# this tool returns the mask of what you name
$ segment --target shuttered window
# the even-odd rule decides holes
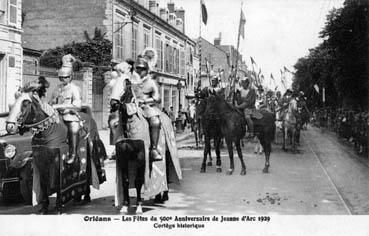
[[[17,0],[9,0],[9,23],[12,24],[16,24],[17,22]]]

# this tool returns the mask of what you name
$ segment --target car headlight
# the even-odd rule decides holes
[[[9,144],[5,147],[4,152],[4,156],[7,158],[13,158],[16,154],[16,147],[13,145]]]

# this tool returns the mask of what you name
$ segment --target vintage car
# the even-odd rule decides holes
[[[0,192],[1,200],[8,202],[8,201],[22,197],[26,204],[31,204],[32,200],[32,160],[31,139],[32,137],[30,133],[26,133],[22,136],[17,133],[15,134],[7,134],[4,132],[0,136]],[[5,119],[8,115],[8,113],[1,113],[0,118]]]

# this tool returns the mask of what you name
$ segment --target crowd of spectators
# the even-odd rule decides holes
[[[369,132],[369,112],[356,112],[352,110],[346,109],[336,109],[329,107],[326,108],[318,109],[313,112],[312,117],[312,122],[315,126],[327,129],[330,131],[337,133],[338,136],[345,139],[349,142],[352,143],[357,154],[362,155],[368,158]]]

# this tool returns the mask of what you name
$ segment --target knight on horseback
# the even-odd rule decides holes
[[[140,77],[140,80],[136,83],[132,83],[132,87],[135,93],[136,99],[140,108],[141,108],[143,112],[143,116],[148,120],[150,132],[151,149],[150,154],[150,160],[154,162],[163,160],[163,158],[157,149],[159,138],[160,131],[161,127],[161,122],[159,117],[161,112],[157,105],[161,100],[159,89],[157,82],[153,79],[153,75],[149,73],[150,68],[146,58],[139,57],[135,65],[136,71]]]
[[[82,104],[82,100],[81,93],[79,87],[72,82],[73,72],[73,64],[76,60],[72,55],[68,54],[68,55],[63,56],[62,60],[63,64],[61,68],[58,73],[59,79],[62,83],[55,88],[52,94],[51,99],[49,103],[63,115],[63,119],[68,128],[68,133],[69,153],[70,153],[68,161],[69,164],[73,163],[75,159],[77,154],[78,140],[79,139],[78,134],[81,127],[83,127],[81,119],[77,112],[80,111]]]
[[[210,96],[216,95],[224,98],[224,88],[221,87],[219,82],[220,76],[218,73],[215,73],[210,76],[210,86],[207,87],[203,89],[202,94],[202,98],[206,98]]]
[[[254,131],[254,127],[253,122],[251,118],[251,116],[256,109],[255,105],[256,99],[256,93],[254,89],[250,86],[250,81],[247,77],[243,77],[240,82],[241,88],[237,91],[239,98],[239,104],[236,105],[237,108],[242,110],[244,114],[247,124],[249,128],[249,133],[247,137],[248,138],[252,138],[255,136]]]

